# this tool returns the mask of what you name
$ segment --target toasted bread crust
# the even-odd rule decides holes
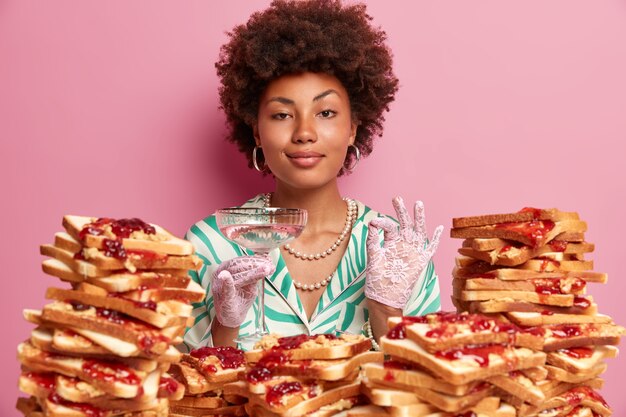
[[[563,212],[553,208],[551,209],[545,209],[522,211],[514,213],[496,214],[454,218],[453,219],[453,228],[473,227],[503,223],[518,222],[528,222],[534,220],[549,220],[553,221],[570,220],[579,220],[578,213],[572,212]]]

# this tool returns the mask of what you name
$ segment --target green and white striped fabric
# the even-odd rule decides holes
[[[279,250],[275,249],[269,255],[277,267],[273,276],[266,278],[265,291],[265,303],[266,325],[269,331],[284,335],[329,333],[338,332],[361,333],[364,324],[368,317],[364,293],[365,275],[367,260],[366,243],[369,221],[381,215],[357,201],[358,216],[351,233],[349,244],[330,283],[326,288],[310,320],[306,316],[295,287]],[[185,333],[183,346],[178,347],[185,351],[203,346],[212,346],[211,324],[216,315],[211,288],[211,278],[221,261],[252,253],[226,239],[218,229],[214,216],[209,216],[192,226],[186,235],[186,239],[193,243],[203,264],[199,271],[191,271],[191,278],[205,288],[207,296],[204,301],[193,305],[194,325]],[[440,310],[440,299],[438,279],[431,261],[415,286],[404,311],[404,315],[422,315]],[[260,308],[257,298],[241,327],[239,336],[244,336],[254,332],[255,317]],[[263,207],[262,193],[245,203],[242,207]],[[249,350],[252,346],[240,346]]]

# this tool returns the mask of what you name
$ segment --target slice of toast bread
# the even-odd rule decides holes
[[[382,362],[384,355],[380,352],[375,352],[368,351],[359,353],[350,358],[323,360],[289,360],[272,363],[270,367],[272,374],[277,375],[296,376],[301,378],[328,381],[339,381],[349,377],[355,371],[365,364],[375,362]]]
[[[413,323],[403,323],[407,337],[413,340],[426,350],[432,353],[459,346],[470,344],[507,343],[514,346],[525,347],[537,350],[541,350],[543,346],[543,339],[541,335],[533,331],[520,328],[512,324],[479,314],[440,312],[425,315],[420,318],[412,318]],[[389,327],[393,328],[408,318],[390,318],[388,322]]]
[[[481,251],[477,250],[472,247],[462,247],[457,251],[462,255],[487,262],[492,265],[513,266],[520,265],[533,258],[544,256],[551,253],[572,254],[581,254],[593,252],[594,245],[586,242],[580,243],[571,243],[563,241],[559,241],[555,239],[550,244],[535,248],[528,246],[523,246],[517,247],[513,245],[507,245],[500,248],[488,251]],[[471,246],[472,241],[463,243]]]
[[[453,238],[496,238],[518,242],[536,248],[544,245],[551,241],[564,232],[584,233],[587,229],[586,222],[578,220],[564,220],[555,222],[539,220],[528,222],[502,223],[493,225],[488,225],[472,227],[456,228],[451,228],[450,235]]]
[[[390,359],[383,364],[379,363],[368,363],[363,366],[363,372],[369,381],[386,387],[393,386],[406,391],[414,387],[421,387],[434,391],[454,396],[463,396],[474,390],[480,382],[476,381],[463,384],[451,384],[433,375],[417,365],[406,362]]]
[[[492,384],[514,396],[534,405],[538,405],[545,401],[546,397],[541,389],[536,386],[534,382],[520,371],[513,371],[511,372],[493,376],[488,378],[487,381]]]
[[[56,258],[47,259],[42,262],[42,270],[47,274],[59,278],[63,281],[74,283],[87,282],[105,289],[111,292],[123,292],[135,290],[142,288],[170,287],[177,288],[184,288],[189,285],[190,279],[186,270],[172,270],[162,269],[157,272],[153,271],[143,271],[132,273],[125,271],[116,272],[105,276],[97,277],[90,277],[76,272],[68,265]]]
[[[579,374],[588,372],[593,369],[604,360],[610,358],[615,358],[618,353],[618,347],[607,345],[605,346],[590,346],[574,348],[550,352],[547,355],[546,363],[555,367],[557,367],[569,372]]]
[[[577,324],[590,323],[603,324],[612,323],[611,317],[603,314],[590,315],[580,314],[566,314],[530,312],[509,312],[505,314],[511,322],[521,326],[538,326],[556,324]]]
[[[66,215],[63,219],[63,226],[68,234],[88,247],[103,249],[105,244],[105,239],[114,240],[121,240],[122,245],[128,249],[139,249],[174,255],[191,255],[194,250],[193,245],[188,241],[178,238],[160,226],[153,224],[146,224],[138,219],[124,219],[98,222],[98,218],[82,216]],[[120,236],[116,235],[116,227],[122,232]]]
[[[183,355],[182,361],[187,363],[200,372],[209,383],[222,383],[234,381],[245,371],[245,359],[243,350],[232,347],[204,347],[192,350],[189,354]]]
[[[483,301],[476,301],[470,302],[459,300],[453,296],[453,302],[457,307],[464,311],[489,314],[508,312],[535,312],[543,314],[576,314],[593,315],[597,314],[597,304],[593,303],[591,295],[582,297],[575,297],[573,307],[562,307],[538,304],[508,297]]]
[[[83,247],[79,242],[66,233],[55,233],[54,247],[67,252],[71,253],[73,258],[82,259],[90,263],[99,269],[106,270],[121,270],[125,269],[135,273],[136,270],[153,269],[185,269],[183,270],[195,269],[199,266],[200,260],[194,255],[185,255],[181,256],[162,254],[144,250],[132,250],[118,247],[102,249]]]
[[[563,349],[578,347],[602,345],[615,345],[619,344],[621,336],[626,332],[623,327],[613,324],[599,324],[592,323],[588,324],[563,324],[542,326],[545,333],[544,351],[548,352]]]
[[[181,312],[186,316],[180,316],[181,311],[172,311],[167,302],[159,302],[149,301],[143,302],[126,298],[123,294],[113,293],[106,295],[95,294],[82,291],[66,290],[64,289],[49,287],[46,292],[46,298],[60,301],[71,300],[82,305],[118,311],[119,312],[143,321],[155,327],[162,328],[176,326],[184,326],[191,313],[191,305],[178,303],[185,311]]]
[[[575,384],[579,384],[585,381],[596,378],[603,374],[609,366],[605,363],[598,363],[598,364],[583,372],[570,372],[564,369],[550,365],[546,365],[546,369],[548,370],[549,377],[554,380]]]
[[[353,335],[344,333],[338,336],[327,334],[315,335],[309,336],[305,335],[301,335],[286,337],[282,337],[278,335],[272,335],[264,336],[262,340],[256,345],[254,350],[245,352],[246,360],[252,363],[257,362],[265,355],[268,350],[278,350],[284,353],[289,359],[294,360],[335,359],[348,358],[371,349],[371,341],[367,338],[361,335]]]
[[[494,278],[453,279],[453,286],[465,290],[505,290],[530,291],[540,293],[567,294],[573,294],[578,295],[585,294],[586,286],[586,281],[580,278],[572,277],[561,277],[557,278],[534,278],[525,280],[513,281],[506,281]]]
[[[557,278],[574,277],[582,279],[587,282],[607,283],[608,277],[606,273],[602,273],[590,271],[565,271],[541,272],[511,268],[495,268],[481,261],[480,264],[475,264],[469,267],[455,267],[453,271],[453,277],[457,279],[484,278],[495,278],[506,281],[523,280],[539,278]]]
[[[48,353],[37,348],[26,341],[18,346],[18,357],[21,363],[34,371],[45,372],[56,372],[71,377],[77,377],[91,384],[108,394],[122,398],[133,398],[137,396],[146,376],[144,372],[132,369],[128,366],[112,362],[77,358]]]
[[[438,357],[429,353],[410,339],[400,339],[396,340],[383,336],[381,340],[381,346],[386,353],[408,361],[414,362],[422,366],[451,384],[462,384],[496,375],[508,371],[540,366],[545,363],[545,353],[535,351],[525,348],[516,348],[503,345],[495,345],[489,346],[479,345],[470,353],[464,354],[459,352],[445,351]],[[443,358],[448,356],[452,360]],[[493,346],[499,346],[496,350]],[[484,351],[479,353],[480,348]]]
[[[75,309],[71,303],[56,301],[43,307],[41,318],[52,326],[69,326],[75,329],[82,329],[89,330],[114,337],[137,345],[143,353],[154,355],[163,355],[168,349],[170,343],[175,343],[176,338],[184,332],[184,326],[176,326],[159,329],[125,315],[112,310],[91,307]]]
[[[553,221],[570,220],[579,220],[579,215],[575,212],[564,212],[554,208],[548,209],[539,209],[526,207],[519,211],[514,213],[493,214],[485,215],[453,218],[453,228],[473,227],[503,223],[520,222],[527,222],[535,220],[549,220]]]

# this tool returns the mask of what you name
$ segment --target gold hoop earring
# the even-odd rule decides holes
[[[259,146],[255,146],[252,152],[252,160],[254,168],[259,172],[263,172],[265,170],[266,166],[265,161],[263,161],[263,165],[262,169],[259,165],[257,161],[257,156],[258,150],[262,148]]]
[[[359,162],[361,157],[361,154],[359,148],[352,144],[350,144],[348,148],[352,147],[354,150],[355,155],[355,159],[353,163],[348,167],[347,166],[347,171],[351,172],[355,169]]]

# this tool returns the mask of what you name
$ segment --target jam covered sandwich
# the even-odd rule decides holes
[[[37,326],[31,333],[30,338],[18,346],[18,356],[23,368],[18,387],[31,398],[19,398],[17,406],[26,416],[95,417],[130,416],[134,417],[167,416],[169,400],[179,400],[183,396],[184,386],[167,373],[171,365],[180,362],[181,354],[173,345],[180,342],[191,315],[191,304],[204,298],[204,290],[187,276],[188,270],[197,267],[199,262],[190,243],[175,237],[157,225],[146,223],[139,219],[118,219],[66,216],[63,220],[64,231],[55,235],[54,244],[41,246],[41,253],[51,258],[43,262],[43,272],[61,279],[63,285],[47,288],[46,297],[52,301],[39,310],[24,310],[25,318]]]
[[[170,402],[169,417],[201,416],[240,416],[245,414],[244,405],[247,401],[245,397],[226,394],[223,389],[225,384],[237,381],[245,372],[245,359],[243,351],[232,347],[202,347],[183,355],[181,362],[171,366],[169,373],[186,388],[184,397]]]
[[[364,374],[363,392],[376,407],[371,413],[376,416],[481,417],[566,416],[571,417],[594,416],[609,416],[611,412],[602,398],[594,389],[601,385],[596,380],[580,386],[561,386],[550,382],[545,364],[547,355],[541,350],[542,337],[540,332],[480,314],[441,312],[419,317],[402,317],[389,319],[390,332],[381,339],[381,346],[387,357],[383,363],[363,364]]]
[[[538,384],[546,400],[541,403],[544,415],[567,415],[562,407],[564,394],[574,390],[570,398],[601,403],[592,388],[600,388],[604,381],[598,377],[607,369],[603,359],[617,356],[617,346],[625,329],[615,324],[609,316],[598,313],[598,307],[587,291],[589,283],[607,283],[607,274],[593,271],[593,262],[585,257],[594,250],[594,245],[585,241],[586,223],[580,219],[577,213],[548,209],[526,208],[517,213],[486,215],[453,219],[452,237],[464,238],[453,274],[453,302],[457,310],[487,314],[517,326],[524,331],[531,331],[542,335],[544,341],[542,349],[546,354],[546,380]],[[507,400],[518,409],[518,415],[529,415],[537,406],[529,398],[514,395]],[[594,409],[595,415],[607,416],[608,410]]]
[[[347,410],[353,410],[366,399],[361,394],[360,366],[369,362],[382,362],[383,354],[379,352],[371,352],[371,341],[363,336],[344,334],[338,336],[324,334],[311,336],[303,335],[284,337],[276,335],[265,336],[252,351],[246,352],[247,368],[242,380],[224,386],[224,395],[232,395],[247,398],[245,408],[249,416],[286,417],[312,416],[319,417],[332,416]]]

